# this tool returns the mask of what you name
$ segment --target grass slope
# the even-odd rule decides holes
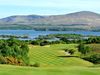
[[[26,67],[22,67],[7,65],[0,65],[0,75],[100,75],[100,68],[94,68],[80,67],[62,67],[58,68],[60,67],[56,67],[50,68],[52,67],[42,68],[43,67],[38,68]]]
[[[64,44],[60,44],[58,45],[54,45],[41,47],[39,46],[34,46],[30,45],[29,48],[30,46],[30,51],[29,56],[30,54],[30,59],[31,63],[37,62],[41,64],[41,67],[36,68],[34,67],[17,66],[9,65],[0,65],[0,75],[100,75],[100,67],[87,67],[85,66],[89,66],[93,65],[91,63],[78,58],[73,57],[69,58],[60,58],[57,56],[62,55],[66,55],[63,53],[63,49],[67,48],[71,48],[72,50],[72,48],[77,50],[76,46],[78,45],[72,44],[68,44],[70,45]],[[52,66],[54,67],[51,67]]]
[[[57,45],[43,46],[44,47],[38,46],[34,46],[30,45],[29,48],[30,46],[30,54],[29,52],[30,56],[31,64],[34,64],[34,62],[40,63],[42,67],[43,66],[47,67],[46,66],[48,67],[49,66],[91,66],[92,64],[92,63],[85,61],[79,58],[73,57],[58,57],[61,56],[65,56],[65,53],[63,49],[67,49],[65,48],[69,49],[73,49],[77,50],[77,47],[76,46],[78,45],[74,44],[57,44]]]

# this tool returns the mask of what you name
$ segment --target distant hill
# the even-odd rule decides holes
[[[48,16],[32,15],[22,15],[12,16],[0,19],[0,29],[28,29],[43,30],[100,30],[100,14],[94,13],[95,12],[85,11],[79,11],[81,12],[77,12],[63,15],[54,15]]]

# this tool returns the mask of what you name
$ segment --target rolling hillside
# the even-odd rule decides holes
[[[73,49],[77,51],[77,47],[76,49],[77,44],[59,44],[55,45],[49,45],[41,47],[42,46],[35,46],[31,45],[29,46],[30,50],[29,52],[30,60],[30,64],[32,64],[37,63],[41,65],[39,66],[46,67],[54,67],[58,66],[62,67],[63,65],[63,67],[67,66],[65,67],[70,66],[93,66],[93,64],[92,63],[76,57],[66,57],[66,54],[63,49]],[[78,53],[76,52],[76,54],[80,54]]]
[[[65,54],[61,52],[63,51],[62,50],[66,48],[69,48],[76,49],[76,46],[78,45],[72,44],[58,44],[60,45],[42,46],[44,47],[38,46],[29,45],[30,50],[29,53],[31,64],[33,64],[35,62],[39,63],[42,65],[39,67],[34,67],[22,66],[6,65],[0,65],[0,75],[100,75],[100,67],[93,67],[93,64],[84,60],[77,58],[73,57],[67,58],[68,57],[64,58],[60,58],[56,56],[63,55]],[[92,67],[89,67],[90,66]]]

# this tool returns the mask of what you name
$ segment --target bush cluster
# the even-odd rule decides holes
[[[28,65],[29,63],[29,59],[28,55],[29,49],[27,44],[23,41],[18,40],[13,38],[11,38],[7,40],[1,40],[0,43],[0,63],[5,64],[10,64],[23,65]]]

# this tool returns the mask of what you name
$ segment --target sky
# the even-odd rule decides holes
[[[0,18],[3,18],[8,16],[17,15],[57,15],[70,13],[80,11],[90,11],[100,13],[100,0],[0,0]]]

